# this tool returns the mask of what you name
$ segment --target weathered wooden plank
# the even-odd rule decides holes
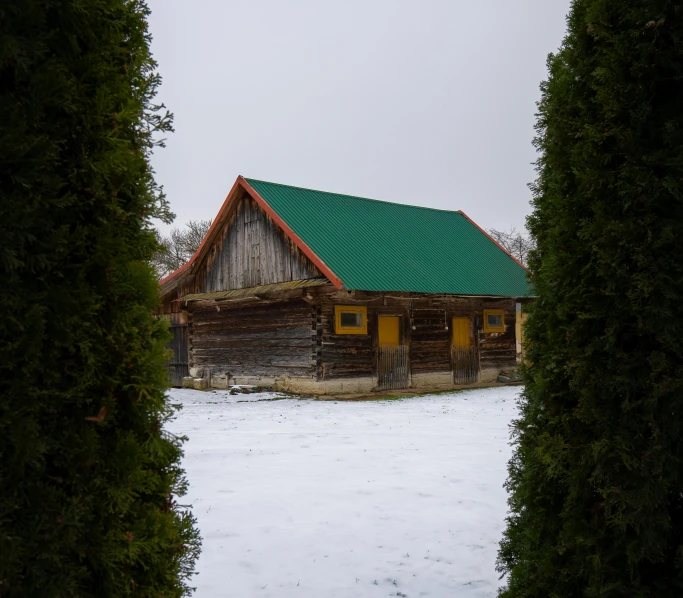
[[[237,329],[229,327],[212,329],[207,332],[207,336],[223,339],[238,343],[243,341],[252,342],[256,339],[263,339],[265,334],[260,330],[253,330],[249,329],[245,330]],[[267,336],[268,339],[275,341],[282,339],[290,339],[294,341],[299,341],[310,340],[313,334],[310,329],[303,327],[296,328],[290,327],[278,327],[280,328],[269,329]],[[203,337],[203,334],[198,335]]]
[[[310,328],[310,323],[309,319],[305,317],[289,318],[279,314],[274,314],[271,316],[265,316],[258,318],[235,318],[225,317],[224,313],[224,317],[216,316],[210,319],[209,318],[196,322],[195,325],[199,328],[211,326],[217,326],[228,327],[232,326],[239,327],[257,327],[262,324],[271,325],[277,323],[281,323],[285,326],[305,326]]]
[[[373,345],[372,338],[364,339],[359,341],[356,335],[341,335],[321,334],[321,343],[327,347],[340,347],[344,348],[353,347],[372,347]]]
[[[194,349],[221,349],[227,352],[239,350],[258,353],[260,351],[266,350],[270,353],[275,353],[278,349],[281,352],[294,352],[302,350],[307,353],[310,352],[311,344],[311,340],[299,339],[290,341],[282,340],[275,342],[257,338],[249,339],[249,343],[245,343],[244,340],[236,342],[224,339],[208,338],[196,339],[193,345]]]
[[[275,317],[288,320],[305,319],[310,316],[310,310],[297,309],[294,305],[290,308],[284,308],[277,304],[271,304],[272,310],[256,310],[248,312],[244,310],[214,310],[203,312],[195,312],[196,317],[195,321],[199,323],[206,321],[218,320],[225,321],[258,321],[264,317],[271,319]]]
[[[375,374],[374,368],[368,367],[361,369],[346,369],[339,367],[324,367],[324,363],[323,365],[324,379],[351,378],[362,376],[371,376]]]
[[[197,335],[207,335],[211,336],[212,334],[241,336],[255,338],[276,337],[280,337],[284,335],[286,331],[291,331],[293,337],[300,338],[309,338],[312,333],[310,326],[304,326],[279,322],[261,323],[250,326],[246,325],[224,326],[217,327],[207,326],[193,328]],[[259,332],[252,332],[256,330]]]
[[[260,312],[257,314],[244,315],[242,318],[238,312],[221,312],[215,311],[211,314],[195,320],[197,324],[209,323],[218,321],[225,322],[241,322],[249,324],[256,323],[264,319],[270,319],[277,318],[283,321],[294,323],[298,321],[304,321],[310,316],[304,312],[287,314],[287,312],[275,310],[272,312]]]
[[[225,364],[228,368],[234,365],[251,365],[255,367],[274,366],[304,367],[310,364],[310,354],[304,359],[297,355],[275,355],[269,353],[267,357],[261,355],[255,363],[253,354],[229,354],[219,351],[199,349],[194,351],[194,361],[198,362],[202,360]]]
[[[227,347],[235,347],[258,344],[264,346],[273,346],[302,347],[311,345],[311,334],[301,334],[294,336],[285,333],[287,331],[280,331],[276,337],[270,334],[265,336],[259,333],[247,335],[233,335],[227,330],[225,333],[218,334],[212,333],[205,335],[200,335],[195,337],[195,343],[202,342],[218,343],[222,346]]]
[[[303,368],[282,366],[267,368],[256,368],[251,365],[236,365],[229,368],[223,367],[220,364],[210,363],[199,364],[195,367],[209,369],[213,375],[220,374],[230,374],[231,377],[242,376],[253,376],[276,377],[282,376],[291,377],[308,377],[314,374],[314,368]]]
[[[250,367],[256,369],[266,367],[292,367],[307,368],[311,367],[312,362],[309,354],[304,356],[300,355],[271,355],[255,360],[253,355],[226,355],[219,351],[208,350],[199,350],[193,354],[192,359],[193,366],[204,364],[215,364],[219,366],[223,369],[228,369],[239,366]]]
[[[265,354],[264,359],[271,356],[297,356],[306,356],[310,357],[310,344],[305,347],[286,347],[260,346],[255,343],[251,346],[235,347],[231,347],[217,346],[214,344],[202,341],[199,343],[194,342],[193,347],[194,355],[203,354],[221,354],[227,356],[253,356],[260,357]]]
[[[303,322],[310,316],[304,312],[298,313],[288,314],[282,311],[275,310],[272,312],[260,312],[257,314],[245,315],[242,317],[238,312],[219,312],[215,311],[210,315],[196,320],[197,324],[209,323],[218,321],[225,322],[242,322],[249,325],[256,324],[264,319],[271,320],[275,318],[286,322],[293,323],[299,321]]]

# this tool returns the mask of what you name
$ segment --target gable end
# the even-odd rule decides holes
[[[308,257],[286,236],[282,230],[249,194],[243,193],[215,236],[200,267],[196,273],[196,292],[209,292],[224,291],[299,280],[323,277],[324,276]]]

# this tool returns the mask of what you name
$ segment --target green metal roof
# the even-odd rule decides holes
[[[348,289],[372,291],[391,291],[520,297],[531,295],[526,271],[462,213],[393,203],[293,187],[251,179],[245,179],[286,223],[336,275]]]

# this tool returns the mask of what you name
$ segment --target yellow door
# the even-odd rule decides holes
[[[452,321],[453,339],[453,346],[455,347],[470,348],[470,322],[469,318],[459,317],[454,317]]]
[[[378,316],[378,342],[379,346],[392,345],[400,345],[400,328],[399,324],[400,320],[400,316]]]

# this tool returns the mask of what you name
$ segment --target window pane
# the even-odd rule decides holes
[[[497,315],[487,314],[487,327],[492,328],[502,328],[502,315]]]
[[[362,327],[362,316],[360,313],[352,312],[341,312],[341,327]]]

